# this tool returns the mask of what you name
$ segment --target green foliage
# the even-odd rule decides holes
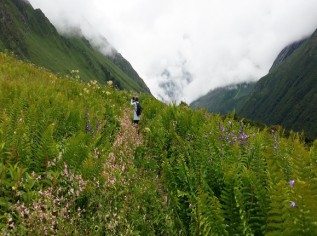
[[[200,110],[195,111],[184,105],[166,105],[145,94],[138,94],[144,111],[137,131],[131,123],[132,110],[129,104],[132,93],[115,89],[111,83],[103,87],[94,81],[86,84],[71,76],[67,78],[59,78],[49,72],[21,62],[6,54],[0,54],[0,224],[2,234],[21,235],[38,234],[65,235],[261,235],[315,235],[317,231],[316,223],[317,217],[317,141],[309,146],[303,142],[303,137],[296,133],[289,133],[287,138],[281,129],[264,128],[260,130],[243,120],[237,120],[234,114],[223,117]]]

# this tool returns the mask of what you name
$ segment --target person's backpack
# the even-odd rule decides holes
[[[135,103],[137,104],[136,112],[137,116],[140,116],[142,111],[142,108],[139,102]]]

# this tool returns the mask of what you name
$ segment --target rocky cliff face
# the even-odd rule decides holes
[[[19,56],[23,58],[28,58],[29,54],[27,49],[27,45],[26,45],[24,36],[20,29],[17,29],[16,24],[14,20],[17,17],[24,19],[23,15],[18,13],[19,12],[14,12],[10,10],[12,6],[10,6],[14,3],[10,2],[11,1],[2,0],[0,2],[0,40],[4,47],[9,50],[14,52]],[[22,1],[20,1],[24,4],[27,4]],[[20,7],[20,2],[19,5]]]
[[[276,68],[298,48],[308,39],[303,39],[298,41],[297,41],[287,46],[279,53],[277,57],[273,63],[272,67],[271,67],[269,72],[273,71]]]

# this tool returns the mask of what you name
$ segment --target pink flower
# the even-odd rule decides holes
[[[67,165],[68,164],[64,163],[64,175],[68,175],[68,172]]]

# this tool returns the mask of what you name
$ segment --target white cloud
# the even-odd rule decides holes
[[[152,93],[157,97],[166,100],[170,99],[167,94],[173,92],[172,99],[183,100],[188,103],[216,87],[247,80],[256,80],[267,73],[273,61],[282,48],[288,44],[312,33],[317,27],[316,0],[220,0],[92,0],[88,1],[82,0],[29,0],[35,8],[40,8],[56,27],[61,31],[67,26],[80,27],[84,35],[90,38],[95,38],[99,35],[103,35],[133,66],[150,88]]]

